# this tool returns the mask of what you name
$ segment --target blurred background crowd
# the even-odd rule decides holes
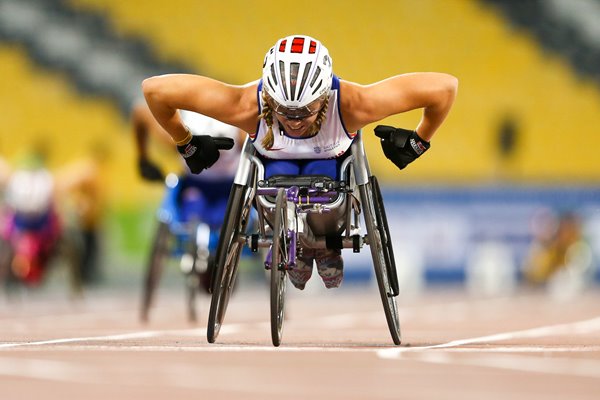
[[[314,36],[327,45],[334,62],[334,72],[342,78],[366,84],[396,74],[418,71],[450,72],[461,80],[456,104],[425,157],[400,173],[383,155],[370,126],[363,131],[372,171],[382,181],[401,277],[408,290],[439,282],[468,282],[471,289],[492,292],[523,281],[551,286],[564,270],[558,287],[575,290],[598,280],[597,265],[600,254],[600,43],[600,0],[389,0],[363,1],[169,0],[0,0],[0,183],[3,210],[10,210],[9,188],[16,171],[44,169],[51,174],[54,202],[61,226],[75,238],[82,282],[108,284],[123,277],[138,277],[151,239],[155,212],[164,188],[143,182],[138,175],[131,117],[132,106],[141,99],[140,81],[152,75],[174,72],[196,72],[239,85],[260,78],[264,53],[278,38],[296,33]],[[370,264],[359,257],[348,261],[347,281],[364,282],[370,278]],[[181,167],[176,155],[162,146],[150,147],[151,156],[178,172]],[[414,112],[384,120],[384,124],[414,128],[421,114]]]

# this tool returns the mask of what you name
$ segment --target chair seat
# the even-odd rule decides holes
[[[306,189],[310,188],[325,191],[335,190],[339,192],[344,192],[348,191],[348,186],[346,182],[342,181],[334,181],[330,176],[314,175],[276,175],[258,183],[259,187],[288,187],[296,186],[302,189]]]

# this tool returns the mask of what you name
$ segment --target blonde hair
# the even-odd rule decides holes
[[[266,99],[266,93],[264,91],[262,97],[264,106],[262,112],[258,117],[264,119],[267,126],[267,131],[260,144],[267,150],[270,150],[274,143],[274,136],[272,127],[273,125],[273,111]],[[323,106],[320,110],[315,121],[302,137],[311,136],[318,132],[325,120],[328,107],[329,97],[326,97]]]

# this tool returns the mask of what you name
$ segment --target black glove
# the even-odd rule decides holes
[[[212,166],[219,158],[219,150],[228,150],[232,148],[234,144],[234,140],[230,138],[220,137],[213,137],[206,135],[202,135],[198,136],[193,136],[190,142],[184,145],[177,146],[177,149],[184,159],[189,168],[192,173],[199,174],[204,170]]]
[[[164,175],[158,166],[149,160],[145,158],[140,158],[138,161],[138,170],[142,178],[149,181],[164,181]]]
[[[430,148],[430,143],[420,138],[415,131],[383,125],[378,125],[375,129],[375,135],[381,138],[381,145],[385,155],[389,159],[400,169],[404,169],[406,166],[419,157]]]

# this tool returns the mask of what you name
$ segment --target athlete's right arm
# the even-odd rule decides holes
[[[145,102],[139,101],[134,104],[131,114],[131,121],[133,128],[137,154],[137,159],[138,170],[142,178],[151,181],[164,181],[164,175],[159,166],[149,159],[148,152],[148,145],[149,135],[153,134],[166,143],[172,144],[173,142],[171,138],[156,121]]]
[[[241,86],[227,84],[204,76],[184,74],[168,74],[145,79],[142,85],[143,92],[149,107],[157,121],[171,136],[176,142],[180,143],[188,137],[188,133],[181,120],[178,109],[183,109],[199,113],[238,127],[247,132],[251,132],[256,129],[258,120],[257,89],[257,81]]]

